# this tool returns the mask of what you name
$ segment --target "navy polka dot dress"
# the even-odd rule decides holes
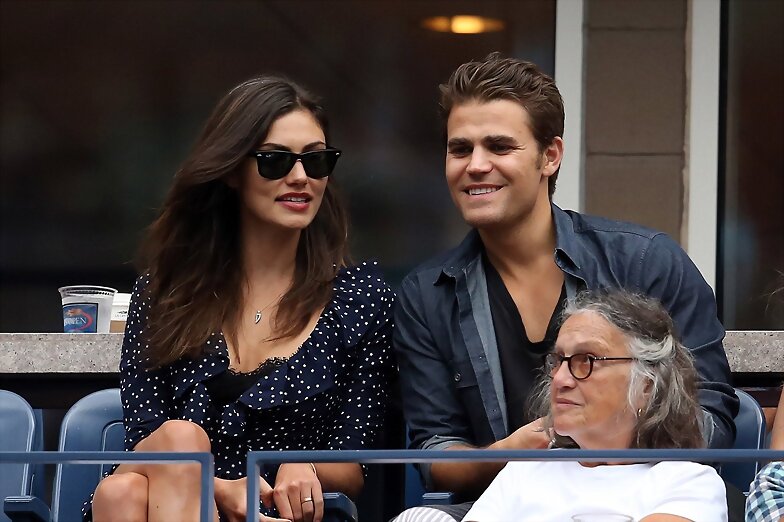
[[[208,340],[204,356],[199,359],[183,359],[163,369],[149,370],[144,363],[144,328],[150,303],[141,291],[148,282],[144,276],[137,281],[131,301],[120,366],[122,400],[126,432],[125,449],[129,450],[169,419],[184,419],[200,424],[209,436],[214,456],[216,478],[237,479],[245,476],[247,452],[258,450],[349,450],[366,448],[380,431],[395,366],[391,348],[393,294],[374,265],[364,264],[340,270],[334,282],[334,293],[309,337],[292,356],[259,373],[259,379],[235,400],[225,403],[211,399],[208,387],[210,379],[229,370],[229,355],[223,335],[218,331]],[[270,484],[274,484],[276,468],[262,467],[262,474]],[[84,513],[89,520],[89,505]]]

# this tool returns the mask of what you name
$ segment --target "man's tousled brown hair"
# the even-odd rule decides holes
[[[509,100],[519,103],[529,114],[531,130],[538,144],[540,153],[550,145],[555,137],[562,137],[564,128],[564,111],[563,102],[554,80],[542,71],[533,63],[512,58],[504,58],[497,51],[488,55],[484,60],[467,62],[458,67],[445,84],[440,85],[442,115],[447,119],[454,106],[473,101],[486,102],[498,100]],[[555,189],[558,172],[556,171],[548,180],[548,194],[551,199]]]

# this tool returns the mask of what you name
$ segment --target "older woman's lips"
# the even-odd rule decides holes
[[[556,407],[568,408],[569,407],[577,406],[579,405],[575,402],[566,399],[558,398],[560,399],[556,399],[555,403]]]

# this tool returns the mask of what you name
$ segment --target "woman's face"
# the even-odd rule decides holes
[[[636,420],[635,411],[629,406],[627,396],[632,361],[625,360],[594,361],[592,373],[585,380],[577,380],[571,375],[566,360],[554,372],[550,386],[554,430],[560,435],[571,437],[583,449],[621,449],[629,447]],[[561,328],[555,346],[555,352],[565,356],[583,353],[601,357],[628,357],[627,338],[623,333],[595,312],[582,312],[568,318]]]
[[[281,227],[279,228],[302,230],[312,222],[322,202],[328,178],[314,179],[307,176],[301,162],[297,161],[287,175],[274,181],[260,176],[256,159],[250,156],[244,164],[236,184],[240,194],[242,219],[244,224]],[[278,118],[271,126],[268,134],[255,150],[280,150],[300,153],[327,148],[324,132],[312,114],[306,110],[296,110]]]

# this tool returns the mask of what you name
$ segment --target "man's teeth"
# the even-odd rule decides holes
[[[468,190],[469,195],[478,195],[490,193],[499,190],[499,187],[485,187],[481,188],[472,188]]]

